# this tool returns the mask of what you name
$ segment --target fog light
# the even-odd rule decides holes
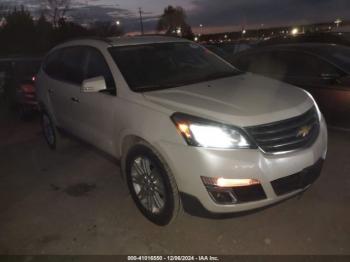
[[[260,184],[260,182],[258,180],[254,179],[229,179],[220,177],[220,178],[201,177],[201,178],[203,182],[206,186],[216,186],[222,188],[228,188],[241,187],[255,185]]]
[[[231,190],[226,191],[220,190],[214,189],[216,188],[210,188],[212,189],[208,189],[208,191],[210,195],[213,199],[216,202],[220,204],[234,204],[238,202],[237,198],[236,198]]]

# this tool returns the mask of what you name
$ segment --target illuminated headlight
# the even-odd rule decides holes
[[[251,148],[252,146],[244,132],[238,128],[199,118],[179,113],[175,113],[172,118],[178,129],[186,141],[188,145],[205,147],[212,148],[234,149],[241,148]]]

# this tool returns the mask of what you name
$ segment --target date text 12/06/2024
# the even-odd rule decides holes
[[[205,255],[197,256],[164,256],[158,255],[160,256],[128,256],[127,259],[129,261],[220,261],[219,257],[215,256],[209,256]]]

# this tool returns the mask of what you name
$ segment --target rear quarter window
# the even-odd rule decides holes
[[[48,56],[44,64],[43,68],[46,73],[51,77],[55,79],[78,85],[79,85],[83,82],[85,75],[85,71],[87,55],[87,47],[74,46],[60,49],[54,52]]]
[[[57,50],[48,55],[48,56],[45,61],[43,67],[43,69],[46,73],[50,77],[58,79],[60,75],[60,69],[62,68],[61,55],[61,50]]]

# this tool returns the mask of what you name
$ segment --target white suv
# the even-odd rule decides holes
[[[159,225],[165,225],[171,222],[182,209],[196,215],[209,215],[217,213],[229,213],[254,209],[272,204],[300,193],[311,185],[319,175],[327,149],[327,129],[324,119],[312,97],[306,91],[284,83],[256,75],[242,73],[200,45],[183,39],[153,36],[110,39],[91,39],[70,41],[55,48],[48,54],[37,77],[37,93],[42,111],[42,123],[45,137],[50,147],[54,149],[59,146],[61,129],[68,132],[121,160],[122,171],[136,205],[147,218]]]

